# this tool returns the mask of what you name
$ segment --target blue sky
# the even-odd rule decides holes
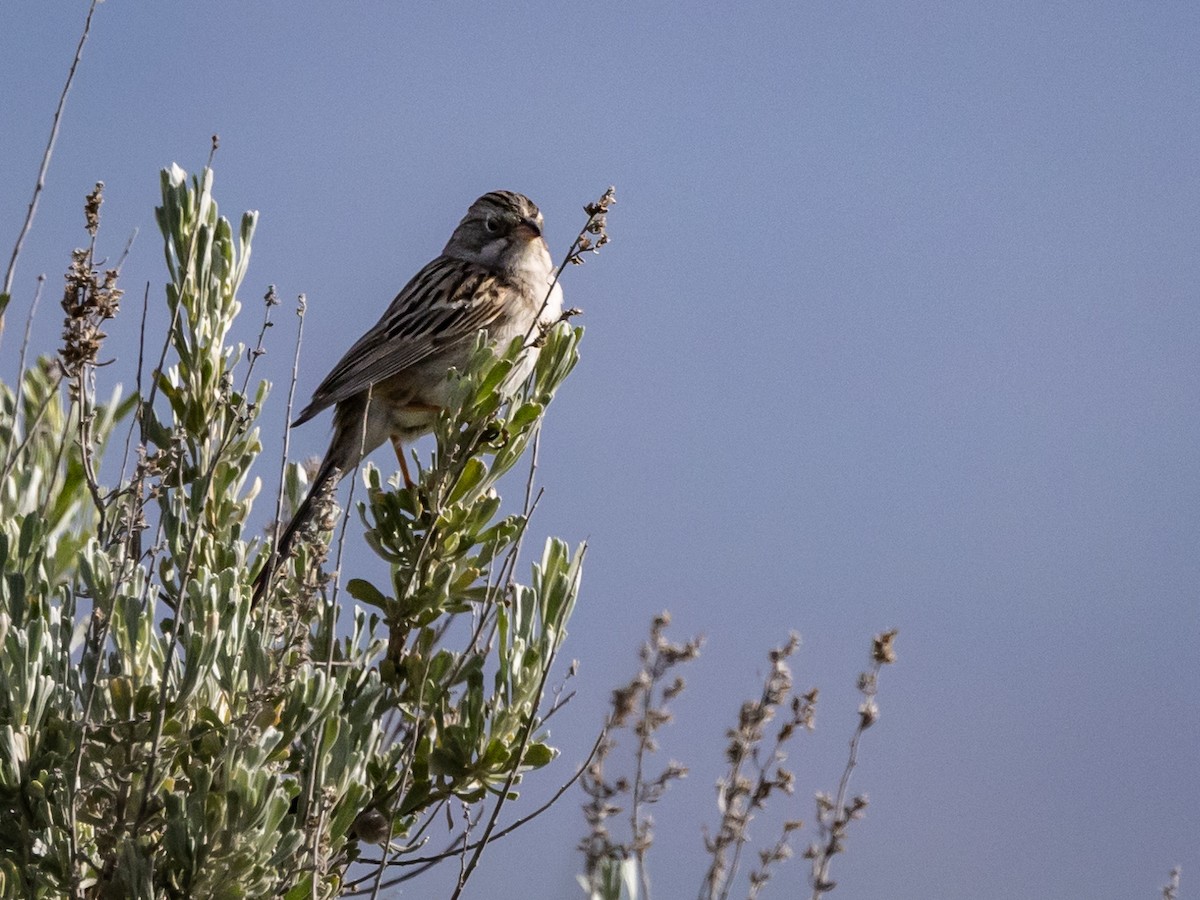
[[[107,182],[102,239],[114,257],[134,227],[142,229],[124,272],[131,297],[165,279],[152,215],[163,165],[199,169],[217,132],[216,193],[227,216],[260,210],[240,337],[252,340],[266,284],[310,302],[301,389],[304,397],[414,271],[438,252],[469,202],[491,188],[519,189],[542,205],[552,250],[561,255],[583,220],[580,206],[616,184],[610,248],[564,281],[568,303],[585,308],[583,361],[552,410],[541,453],[542,503],[534,532],[590,542],[585,587],[566,652],[580,660],[577,698],[552,722],[562,764],[527,793],[546,797],[583,755],[653,613],[670,608],[677,636],[708,636],[663,749],[693,770],[656,811],[655,897],[691,897],[704,867],[697,822],[716,823],[712,785],[720,770],[724,730],[759,682],[767,649],[799,630],[796,682],[823,688],[817,731],[798,748],[796,805],[775,812],[811,820],[811,793],[834,787],[855,717],[854,682],[873,632],[898,626],[900,662],[883,673],[880,724],[868,734],[854,785],[872,799],[834,871],[843,897],[1153,897],[1174,863],[1200,878],[1200,670],[1200,468],[1200,253],[1200,7],[1190,3],[402,4],[152,4],[112,0],[99,7],[34,228],[22,258],[0,363],[8,379],[36,274],[55,285],[82,233],[81,200],[97,179]],[[7,260],[87,5],[56,0],[0,6],[0,245]],[[572,897],[583,823],[574,793],[480,869],[473,897]],[[291,367],[287,324],[261,370],[281,385]],[[329,424],[322,419],[292,433],[297,455],[322,452]],[[55,291],[49,289],[35,333],[40,348],[57,341]],[[803,861],[794,861],[764,897],[802,894]],[[137,332],[131,300],[109,346],[130,353]],[[281,391],[262,420],[269,442],[283,424]],[[397,896],[442,896],[438,877]],[[765,845],[775,830],[763,821],[751,831]]]

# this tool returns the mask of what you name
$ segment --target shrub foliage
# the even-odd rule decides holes
[[[261,603],[253,599],[253,576],[266,564],[270,543],[259,528],[278,508],[254,515],[262,482],[257,417],[269,391],[252,373],[266,327],[254,348],[230,342],[257,218],[245,213],[236,229],[217,210],[209,167],[193,179],[174,166],[163,172],[158,222],[164,241],[169,331],[157,345],[144,335],[141,361],[97,369],[105,321],[118,314],[118,273],[95,262],[101,189],[88,198],[89,247],[76,252],[67,275],[63,347],[23,368],[15,385],[0,387],[0,888],[7,897],[326,897],[387,883],[424,842],[432,818],[453,805],[454,821],[471,823],[444,850],[461,857],[462,881],[523,774],[554,758],[542,726],[547,679],[578,592],[583,551],[549,539],[525,584],[516,569],[534,498],[518,512],[503,512],[495,482],[526,455],[550,400],[575,363],[581,331],[562,322],[545,335],[534,373],[523,385],[505,377],[529,349],[520,342],[496,354],[481,341],[470,370],[454,374],[454,400],[437,427],[437,451],[412,488],[396,487],[368,467],[359,511],[370,547],[387,563],[387,578],[339,580],[330,573],[331,508],[278,571]],[[294,503],[306,480],[301,466],[281,468],[284,495]],[[130,393],[97,390],[120,370],[138,387]]]

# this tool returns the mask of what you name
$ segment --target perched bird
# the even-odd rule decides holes
[[[563,292],[554,280],[554,265],[542,235],[543,217],[536,205],[524,195],[507,191],[492,191],[474,201],[439,256],[422,268],[396,296],[379,320],[345,354],[324,379],[292,425],[304,424],[329,406],[334,406],[333,436],[308,493],[281,536],[273,554],[256,581],[255,597],[262,595],[278,560],[286,560],[297,532],[313,514],[314,502],[332,481],[340,480],[365,456],[389,439],[393,442],[406,483],[412,485],[401,445],[431,430],[449,395],[448,369],[466,364],[478,332],[485,329],[493,346],[500,347],[561,317]]]

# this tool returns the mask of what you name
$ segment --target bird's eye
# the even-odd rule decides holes
[[[484,222],[485,229],[490,233],[497,233],[500,229],[500,224],[496,218],[488,215]]]

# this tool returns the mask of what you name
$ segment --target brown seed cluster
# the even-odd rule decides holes
[[[589,219],[568,256],[568,260],[571,264],[580,265],[584,262],[583,254],[587,252],[599,252],[600,248],[609,242],[607,231],[607,213],[612,205],[616,203],[615,188],[610,186],[596,202],[585,205],[584,210],[588,215]]]
[[[59,356],[65,374],[69,379],[78,376],[85,367],[94,365],[106,334],[101,329],[101,323],[117,314],[123,291],[117,287],[119,269],[98,270],[94,257],[94,241],[99,225],[99,212],[103,199],[103,182],[98,182],[94,190],[87,196],[84,207],[86,227],[93,240],[87,248],[74,250],[65,278],[66,282],[61,306],[65,314],[61,348]]]

